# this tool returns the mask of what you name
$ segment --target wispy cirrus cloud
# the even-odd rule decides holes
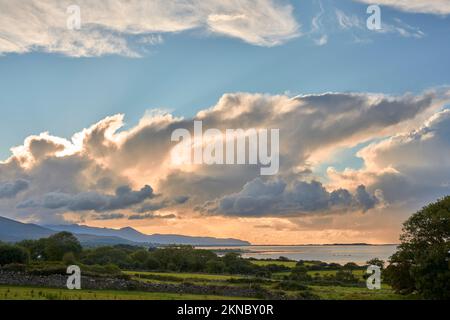
[[[203,34],[213,34],[236,38],[253,45],[264,46],[276,46],[298,36],[300,27],[293,15],[293,7],[277,0],[267,0],[245,1],[233,0],[224,2],[217,0],[182,0],[168,1],[160,0],[148,1],[132,0],[128,1],[108,0],[99,2],[88,0],[78,0],[76,3],[81,9],[81,30],[71,30],[67,29],[67,20],[70,16],[66,9],[75,3],[71,0],[22,0],[19,5],[13,1],[0,0],[0,53],[23,53],[35,51],[58,53],[74,57],[99,56],[113,54],[135,57],[140,55],[140,46],[160,44],[164,34],[181,32],[189,30],[197,30]]]
[[[402,37],[423,38],[426,34],[419,28],[415,27],[408,24],[398,18],[396,18],[389,22],[382,21],[381,28],[380,30],[375,30],[376,33],[383,34],[396,34]],[[358,38],[367,36],[367,32],[366,21],[359,16],[352,14],[348,14],[341,10],[337,9],[336,8],[335,13],[339,28],[343,30],[354,30],[360,32],[357,34]]]
[[[371,4],[375,3],[381,5],[390,6],[397,9],[408,12],[421,13],[435,14],[440,15],[446,15],[450,14],[450,2],[447,0],[431,0],[433,1],[425,0],[379,0],[375,2],[371,0],[354,0],[356,1]]]

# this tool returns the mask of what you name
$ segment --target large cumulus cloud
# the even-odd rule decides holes
[[[202,207],[211,214],[265,216],[364,211],[390,201],[399,201],[401,190],[390,189],[379,181],[380,173],[384,171],[386,180],[403,181],[415,176],[411,172],[399,166],[393,167],[367,156],[363,157],[368,169],[371,162],[381,163],[375,170],[328,171],[326,179],[316,175],[316,167],[331,160],[336,151],[374,140],[378,141],[418,127],[445,104],[449,97],[446,89],[428,91],[418,95],[407,94],[399,96],[364,93],[329,93],[291,97],[286,96],[242,93],[225,94],[212,108],[201,111],[191,119],[177,118],[163,112],[147,113],[136,126],[123,130],[124,115],[112,115],[77,133],[70,139],[59,138],[46,133],[28,137],[23,145],[12,148],[12,156],[0,164],[0,181],[12,183],[21,179],[30,183],[13,197],[8,197],[0,201],[0,209],[12,216],[29,217],[33,220],[50,220],[71,213],[82,215],[115,214],[118,209],[123,216],[164,214],[164,210],[175,210],[184,214],[195,214],[194,207]],[[280,170],[278,176],[268,180],[257,180],[260,176],[259,165],[177,165],[171,162],[171,152],[175,145],[169,137],[177,127],[193,131],[193,120],[202,120],[204,129],[216,128],[223,132],[227,129],[256,128],[280,128]],[[421,157],[411,155],[418,167],[423,166]],[[250,186],[260,186],[253,193],[247,194]],[[267,207],[259,208],[259,203],[267,203]]]
[[[348,169],[340,172],[332,169],[328,172],[335,185],[341,185],[350,186],[358,181],[368,183],[370,187],[383,190],[384,197],[389,203],[406,202],[413,206],[420,205],[450,193],[450,110],[446,109],[435,114],[419,128],[405,133],[398,134],[378,142],[373,143],[359,151],[358,156],[363,159],[365,166],[359,170]]]

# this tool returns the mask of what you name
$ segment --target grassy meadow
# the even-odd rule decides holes
[[[8,286],[0,286],[0,300],[210,300],[247,299],[249,298],[216,296],[212,295],[201,295],[185,294],[144,292],[134,291],[120,291],[98,290],[73,290],[52,288],[32,287]]]

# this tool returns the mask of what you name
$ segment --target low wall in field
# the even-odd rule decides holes
[[[81,285],[82,289],[95,290],[146,291],[147,292],[159,292],[187,294],[212,295],[242,297],[248,297],[272,299],[284,299],[283,295],[274,294],[257,287],[253,288],[229,286],[200,285],[185,283],[181,284],[159,283],[147,283],[139,281],[116,278],[93,277],[81,276]],[[26,286],[58,288],[67,289],[66,283],[69,276],[59,274],[47,275],[36,275],[23,272],[0,271],[0,285]]]

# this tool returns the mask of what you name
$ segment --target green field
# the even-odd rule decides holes
[[[248,298],[207,295],[180,294],[170,293],[162,293],[131,291],[88,290],[73,290],[50,288],[4,286],[0,286],[0,300],[230,300],[234,299],[245,300],[251,300]],[[351,287],[325,286],[310,286],[312,292],[320,297],[320,299],[333,300],[397,300],[414,299],[414,296],[404,296],[396,294],[387,286],[383,286],[382,290],[369,290],[363,287],[359,288]]]
[[[337,272],[337,270],[318,270],[316,271],[308,271],[308,274],[313,277],[318,276],[322,277],[335,275]],[[279,272],[275,273],[272,275],[274,279],[281,279],[285,276],[289,276],[290,272],[286,271],[287,272]],[[355,276],[361,280],[364,280],[363,275],[365,274],[365,270],[353,270],[352,272]]]
[[[115,291],[93,290],[74,290],[50,288],[4,286],[0,286],[0,300],[219,300],[244,299],[248,300],[248,298],[227,297],[221,296],[184,294],[168,293],[139,292],[137,291]]]
[[[401,295],[394,293],[390,287],[382,285],[382,289],[378,290],[370,290],[364,287],[353,287],[331,286],[310,286],[312,292],[320,297],[320,299],[329,300],[402,300],[415,299],[415,296],[407,296]]]
[[[284,266],[289,268],[293,268],[296,266],[297,262],[295,261],[282,261],[272,260],[274,261],[267,260],[269,261],[263,260],[251,260],[250,262],[256,265],[260,266],[275,265],[279,265]]]
[[[176,278],[182,280],[195,280],[218,281],[224,281],[232,279],[242,279],[249,278],[245,276],[233,275],[207,274],[195,273],[177,273],[155,272],[151,272],[129,271],[124,271],[124,273],[135,277],[139,277],[140,275],[144,276],[148,276],[167,277]]]
[[[308,274],[312,276],[321,276],[319,277],[331,276],[335,275],[337,272],[337,270],[319,270],[315,271],[308,271]],[[355,276],[361,280],[365,279],[363,277],[364,273],[365,275],[365,270],[353,270],[352,272],[354,276]]]

